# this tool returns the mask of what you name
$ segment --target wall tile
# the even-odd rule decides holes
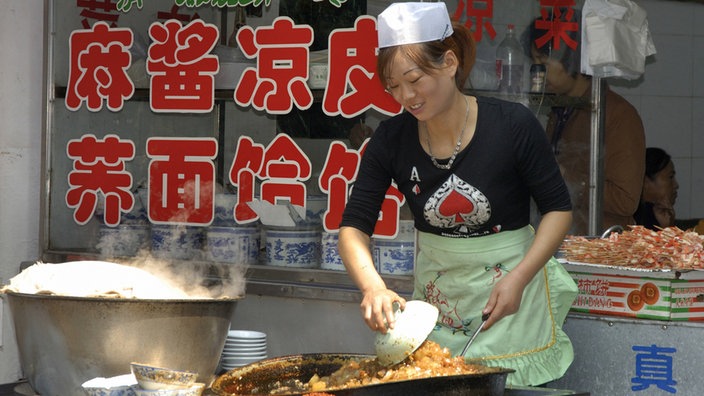
[[[624,97],[626,100],[634,106],[642,117],[643,112],[642,97],[641,95],[631,95],[629,91],[621,92],[625,90],[614,89],[612,86],[612,90]]]
[[[642,86],[643,95],[682,96],[691,96],[692,92],[691,78],[692,74],[692,37],[684,35],[659,35],[654,37],[657,53],[652,56],[653,63],[647,65]]]
[[[646,10],[649,27],[652,34],[690,34],[695,22],[694,15],[692,11],[692,4],[689,4],[670,0],[666,1],[660,0],[640,0],[636,3]]]
[[[693,96],[698,97],[704,97],[704,35],[693,37],[693,46],[691,51],[693,55],[693,77],[692,75],[693,83]],[[704,19],[704,11],[700,16]],[[704,9],[704,3],[700,8]],[[700,24],[704,26],[704,23]]]
[[[689,98],[666,97],[656,96],[643,96],[641,100],[642,108],[641,116],[644,124],[646,136],[646,145],[662,147],[674,157],[689,157],[691,150],[691,102]]]
[[[653,57],[648,57],[646,60],[645,73],[637,79],[633,80],[629,80],[621,78],[606,78],[611,88],[616,92],[624,96],[630,95],[634,96],[638,96],[642,95],[642,86],[645,79],[645,75],[649,75],[649,63],[655,62]]]
[[[692,99],[692,110],[693,114],[692,125],[692,145],[691,156],[695,158],[704,159],[704,97]],[[700,173],[704,173],[704,168],[701,168]],[[702,196],[703,200],[704,202],[704,196]]]
[[[690,218],[699,218],[704,219],[704,158],[692,158],[692,181],[690,197],[692,202],[691,207]]]
[[[695,23],[693,25],[692,34],[701,36],[704,35],[704,25],[700,22],[704,20],[704,4],[693,4],[692,11],[694,18]]]

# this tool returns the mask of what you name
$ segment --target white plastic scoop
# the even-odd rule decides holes
[[[380,364],[387,366],[399,363],[405,359],[415,351],[426,339],[436,324],[439,312],[435,306],[419,300],[407,301],[404,311],[397,309],[395,312],[395,324],[393,329],[389,329],[386,334],[378,333],[376,337],[375,345],[377,357]]]

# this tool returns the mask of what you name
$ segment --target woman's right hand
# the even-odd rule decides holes
[[[394,302],[398,302],[401,310],[405,309],[406,300],[390,289],[384,288],[382,289],[375,289],[364,292],[362,301],[360,305],[364,321],[371,330],[380,332],[385,335],[389,329],[394,327],[395,318],[394,313]]]
[[[387,322],[392,329],[395,320],[393,303],[398,302],[403,310],[406,301],[393,291],[387,288],[384,281],[376,270],[372,258],[370,248],[370,236],[353,227],[345,226],[340,228],[338,239],[338,250],[349,275],[361,292],[363,297],[360,306],[363,318],[368,327],[374,331],[387,332]]]

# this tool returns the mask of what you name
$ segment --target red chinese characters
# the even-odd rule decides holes
[[[354,29],[336,29],[329,35],[328,82],[323,101],[323,111],[328,115],[333,116],[342,115],[350,118],[358,115],[369,109],[373,108],[384,114],[391,115],[398,114],[401,110],[401,105],[393,99],[391,95],[387,93],[379,80],[376,71],[376,50],[378,46],[378,41],[375,18],[367,16],[357,18]]]
[[[103,101],[107,101],[107,107],[114,112],[122,109],[125,100],[130,99],[134,92],[134,85],[126,74],[131,62],[131,56],[128,50],[133,44],[133,35],[131,30],[122,28],[111,28],[104,22],[97,22],[92,29],[72,31],[69,41],[70,61],[68,84],[65,101],[66,107],[70,110],[78,110],[84,101],[88,110],[97,112],[102,109]]]
[[[405,198],[401,192],[397,188],[395,183],[392,183],[386,193],[380,212],[379,217],[375,226],[373,236],[379,238],[389,238],[393,239],[397,236],[399,223],[400,209],[405,202]]]
[[[214,76],[219,70],[217,57],[208,53],[216,46],[219,35],[218,29],[214,25],[205,23],[201,20],[195,20],[183,27],[180,21],[171,19],[163,23],[154,23],[150,26],[149,35],[153,42],[149,47],[147,65],[147,71],[150,75],[150,101],[151,109],[156,112],[181,112],[200,113],[212,111],[214,104]]]
[[[120,5],[124,0],[117,1],[117,3],[111,0],[76,0],[76,6],[82,8],[80,15],[83,19],[81,21],[82,25],[85,29],[89,29],[91,25],[90,20],[104,21],[110,23],[110,26],[115,27],[119,18],[118,8],[123,11],[125,7]]]
[[[346,145],[342,142],[334,141],[330,145],[326,160],[318,180],[319,184],[320,190],[328,195],[327,206],[323,219],[323,226],[326,232],[332,232],[338,230],[344,209],[347,203],[347,199],[351,183],[356,179],[360,157],[360,153],[356,150],[347,149]]]
[[[456,10],[451,19],[460,21],[464,13],[467,17],[465,24],[472,32],[474,40],[478,42],[482,39],[484,28],[489,35],[490,39],[494,39],[497,34],[491,22],[493,15],[493,0],[459,0]]]
[[[104,224],[114,227],[120,223],[121,214],[129,212],[134,207],[134,198],[130,190],[132,185],[132,175],[125,170],[125,161],[133,160],[135,152],[134,143],[129,140],[122,140],[114,135],[108,135],[102,140],[97,139],[94,135],[88,134],[76,140],[70,140],[67,146],[67,156],[73,160],[73,169],[68,176],[69,187],[65,199],[67,206],[74,209],[74,221],[78,224],[86,224],[94,214],[98,203],[99,194],[104,195]]]
[[[243,26],[237,33],[237,42],[246,57],[257,60],[257,68],[246,68],[235,89],[234,98],[237,104],[244,107],[251,105],[258,110],[265,110],[271,114],[286,114],[290,112],[294,102],[298,108],[304,110],[309,108],[313,101],[312,93],[306,83],[308,76],[309,47],[313,40],[313,29],[308,25],[294,25],[293,20],[288,17],[277,17],[271,27],[259,27],[255,30],[248,26]]]
[[[148,187],[149,191],[148,206],[148,218],[153,223],[161,224],[172,223],[190,225],[208,225],[212,222],[214,214],[215,168],[213,161],[217,154],[218,148],[216,139],[210,138],[150,138],[147,142],[147,154],[151,159],[148,172]]]
[[[328,194],[328,202],[323,221],[324,229],[328,232],[333,232],[339,229],[339,224],[342,218],[342,213],[346,205],[350,187],[356,178],[360,161],[368,140],[362,146],[359,151],[349,150],[343,142],[333,142],[330,146],[326,160],[319,179],[320,190]],[[394,238],[397,234],[398,230],[400,209],[406,199],[393,183],[387,190],[374,231],[373,236],[380,238]]]
[[[536,29],[546,31],[545,35],[535,40],[535,44],[539,49],[552,40],[552,48],[556,49],[560,49],[561,41],[565,41],[566,45],[572,49],[576,50],[578,43],[569,36],[566,32],[577,32],[579,29],[579,22],[569,22],[573,19],[575,2],[574,0],[540,0],[541,12],[542,20],[536,20],[535,25]]]
[[[260,217],[246,204],[254,200],[254,184],[255,178],[262,180],[260,187],[260,199],[274,205],[283,201],[305,208],[307,194],[304,182],[310,178],[312,171],[311,162],[301,148],[287,134],[278,134],[266,148],[253,142],[249,137],[244,136],[239,139],[233,163],[229,174],[231,183],[238,188],[238,195],[235,210],[235,220],[241,224],[256,221]]]

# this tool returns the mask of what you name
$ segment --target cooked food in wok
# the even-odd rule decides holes
[[[481,365],[467,364],[462,357],[451,357],[449,349],[440,347],[437,343],[430,341],[425,341],[417,350],[401,363],[387,367],[379,363],[375,357],[364,355],[358,359],[349,359],[338,362],[337,369],[328,371],[329,374],[314,372],[297,378],[287,377],[287,375],[271,376],[278,379],[271,381],[261,381],[254,386],[250,383],[239,382],[235,376],[230,375],[230,379],[225,379],[229,373],[220,378],[213,387],[219,394],[278,395],[305,394],[363,387],[371,385],[434,377],[438,377],[505,372],[505,369],[488,367]],[[249,373],[254,377],[270,377],[269,375]]]
[[[306,386],[309,391],[321,391],[333,389],[340,389],[363,386],[373,384],[422,378],[467,374],[477,374],[491,369],[485,366],[467,364],[462,357],[451,357],[449,349],[440,347],[437,343],[427,340],[412,354],[399,364],[389,367],[381,366],[376,358],[366,359],[359,361],[351,361],[329,376],[321,377],[313,376]]]

